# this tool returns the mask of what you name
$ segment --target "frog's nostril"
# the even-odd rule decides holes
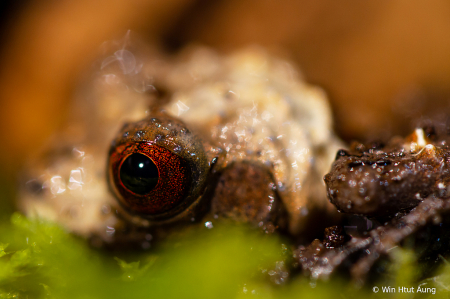
[[[38,195],[42,194],[43,190],[43,182],[40,181],[35,179],[34,179],[27,181],[25,185],[27,191],[31,193],[31,194]]]
[[[380,161],[376,161],[375,164],[378,166],[387,166],[391,164],[391,161],[385,160],[378,160]]]
[[[349,168],[354,168],[364,166],[366,165],[371,166],[375,164],[377,165],[375,166],[387,166],[391,164],[391,161],[387,160],[372,161],[366,160],[358,160],[356,161],[350,162],[348,165]]]
[[[346,151],[344,149],[340,149],[340,151],[339,149],[336,155],[335,160],[337,160],[342,157],[346,156],[350,156],[350,154]]]
[[[366,165],[364,161],[352,161],[354,162],[350,162],[348,165],[349,168],[353,168],[360,167]]]

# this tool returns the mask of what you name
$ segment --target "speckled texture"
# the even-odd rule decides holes
[[[331,202],[340,210],[347,213],[359,214],[376,217],[385,216],[392,216],[400,211],[410,209],[420,203],[422,199],[432,194],[441,195],[446,194],[450,181],[449,177],[450,167],[450,153],[446,135],[439,139],[433,135],[434,140],[430,140],[431,135],[427,134],[422,128],[417,128],[414,133],[405,139],[395,137],[387,146],[371,145],[366,145],[355,143],[349,151],[339,150],[330,173],[325,176],[325,181],[327,185],[327,192]]]
[[[343,144],[333,135],[331,112],[322,89],[305,84],[298,72],[290,63],[273,57],[260,48],[249,48],[224,57],[206,48],[190,48],[174,57],[166,57],[154,51],[120,45],[120,49],[114,48],[98,63],[99,67],[78,94],[74,103],[74,112],[65,130],[48,145],[46,153],[31,161],[24,174],[19,206],[29,216],[38,216],[59,222],[69,230],[86,237],[94,237],[108,243],[142,238],[149,233],[163,235],[189,223],[207,223],[206,228],[214,227],[215,222],[226,218],[249,223],[270,233],[282,228],[297,236],[305,232],[320,231],[325,223],[338,217],[335,208],[327,201],[322,179],[333,159],[336,151]],[[114,179],[107,181],[107,177],[118,170],[107,166],[108,156],[124,143],[144,142],[159,146],[185,160],[191,170],[191,184],[184,199],[170,207],[164,216],[150,216],[119,204]],[[310,223],[322,224],[310,227]]]

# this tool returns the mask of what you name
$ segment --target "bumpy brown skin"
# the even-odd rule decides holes
[[[287,224],[287,213],[276,191],[274,180],[267,167],[259,163],[254,163],[247,161],[242,161],[233,163],[224,169],[220,174],[211,203],[211,213],[216,216],[228,218],[238,222],[250,223],[255,226],[261,227],[267,232],[273,232],[277,227],[286,228]]]
[[[294,258],[305,272],[316,278],[324,278],[337,273],[346,273],[359,285],[375,280],[386,269],[385,262],[396,258],[392,249],[405,244],[413,245],[419,257],[422,278],[430,275],[439,264],[440,257],[450,254],[450,196],[449,177],[450,149],[447,144],[449,138],[447,134],[436,135],[433,128],[418,129],[405,139],[394,138],[387,146],[354,144],[349,151],[339,150],[330,173],[325,176],[329,199],[340,210],[348,214],[368,216],[385,224],[366,232],[366,235],[352,235],[350,241],[341,242],[349,237],[340,227],[332,227],[326,230],[324,241],[316,240],[307,247],[299,247],[294,253]]]
[[[355,143],[349,151],[341,150],[337,153],[336,159],[330,172],[324,178],[327,188],[327,193],[330,200],[341,212],[357,214],[373,217],[390,217],[401,211],[410,209],[418,205],[423,199],[432,194],[441,195],[446,189],[449,184],[450,160],[450,150],[445,140],[439,140],[432,142],[428,140],[427,145],[410,150],[411,141],[397,138],[383,148],[376,145],[365,145]],[[414,139],[414,134],[408,139]]]

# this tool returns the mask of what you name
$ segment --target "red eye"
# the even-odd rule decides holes
[[[112,142],[109,154],[108,171],[109,187],[120,205],[117,209],[119,214],[137,224],[146,226],[156,224],[173,222],[182,219],[191,219],[194,214],[204,210],[207,202],[202,200],[202,195],[205,189],[210,166],[201,140],[187,128],[185,124],[178,120],[164,115],[159,115],[158,117],[150,116],[137,122],[125,123]]]
[[[114,148],[110,155],[110,176],[119,195],[118,198],[122,205],[132,211],[147,215],[157,215],[168,211],[179,205],[186,198],[191,179],[189,165],[181,157],[162,147],[149,142],[134,142],[122,144]]]

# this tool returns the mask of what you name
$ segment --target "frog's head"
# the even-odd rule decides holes
[[[267,165],[251,160],[225,162],[225,151],[213,146],[210,141],[203,140],[177,118],[161,113],[136,122],[125,124],[116,136],[111,145],[108,162],[108,174],[109,187],[118,202],[117,208],[118,214],[137,226],[150,227],[186,222],[212,216],[217,217],[222,216],[233,221],[249,223],[272,232],[275,227],[285,227],[286,211],[275,188],[274,179]]]

